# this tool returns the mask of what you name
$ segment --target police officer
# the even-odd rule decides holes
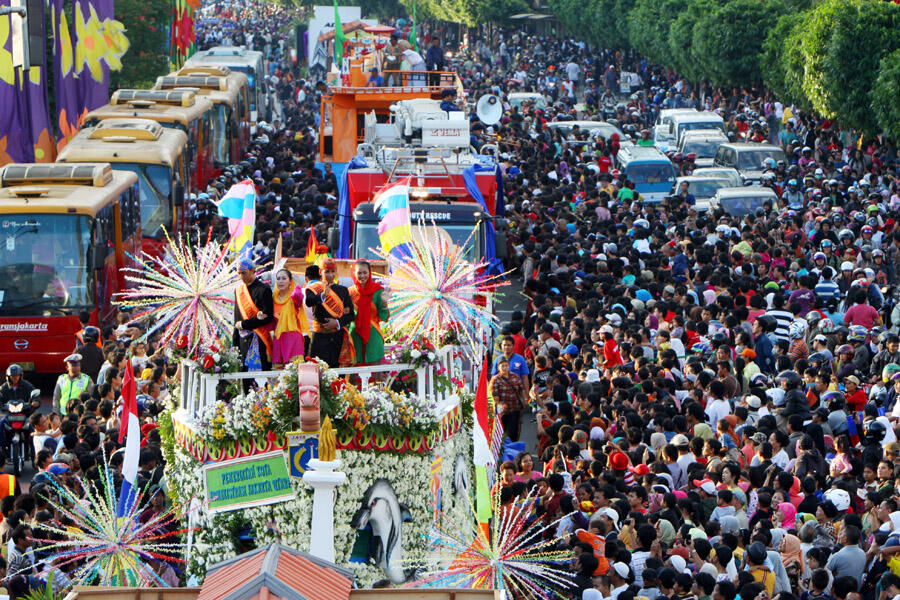
[[[78,398],[83,392],[92,392],[94,385],[89,376],[81,372],[82,355],[75,353],[65,357],[67,372],[58,377],[53,394],[53,400],[54,410],[63,416],[67,415],[67,407],[70,401]]]

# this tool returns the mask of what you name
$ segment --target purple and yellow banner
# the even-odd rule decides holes
[[[54,162],[56,154],[56,149],[52,137],[47,94],[47,88],[46,67],[32,65],[25,78],[25,94],[27,98],[27,103],[29,119],[30,137],[33,149],[33,161],[38,162]],[[36,15],[33,9],[28,16],[29,20],[39,19],[41,24],[41,30],[46,31],[46,17],[43,3],[36,3],[40,8],[40,13]]]
[[[54,38],[53,60],[56,108],[57,148],[62,149],[65,145],[78,131],[81,120],[86,112],[79,108],[78,85],[75,75],[74,55],[70,19],[65,10],[65,0],[50,0],[51,14],[51,21]]]
[[[33,158],[33,150],[29,125],[27,102],[21,68],[14,65],[13,28],[11,15],[0,16],[0,165],[12,162],[30,162]],[[10,0],[0,0],[0,6],[10,7]]]

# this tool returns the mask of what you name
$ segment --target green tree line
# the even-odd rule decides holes
[[[885,0],[549,0],[550,6],[563,28],[570,34],[594,45],[619,49],[634,49],[655,63],[670,68],[694,82],[706,81],[719,86],[767,86],[783,101],[838,121],[842,125],[870,134],[884,132],[894,139],[900,139],[900,9],[900,5]]]

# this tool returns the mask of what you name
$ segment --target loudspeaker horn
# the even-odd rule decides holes
[[[485,94],[478,99],[476,106],[476,113],[481,122],[487,125],[493,125],[498,123],[502,117],[503,109],[501,101],[497,96],[490,94]]]

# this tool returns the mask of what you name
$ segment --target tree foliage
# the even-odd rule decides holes
[[[166,48],[169,35],[169,26],[172,13],[172,2],[165,0],[115,0],[115,17],[124,24],[130,46],[122,60],[122,71],[111,72],[110,88],[115,89],[132,87],[146,89],[155,85],[156,78],[167,73],[169,69],[169,58]]]
[[[900,48],[884,56],[881,61],[872,91],[872,105],[875,118],[879,126],[894,140],[900,140],[900,102],[898,102],[898,90],[900,90]]]

